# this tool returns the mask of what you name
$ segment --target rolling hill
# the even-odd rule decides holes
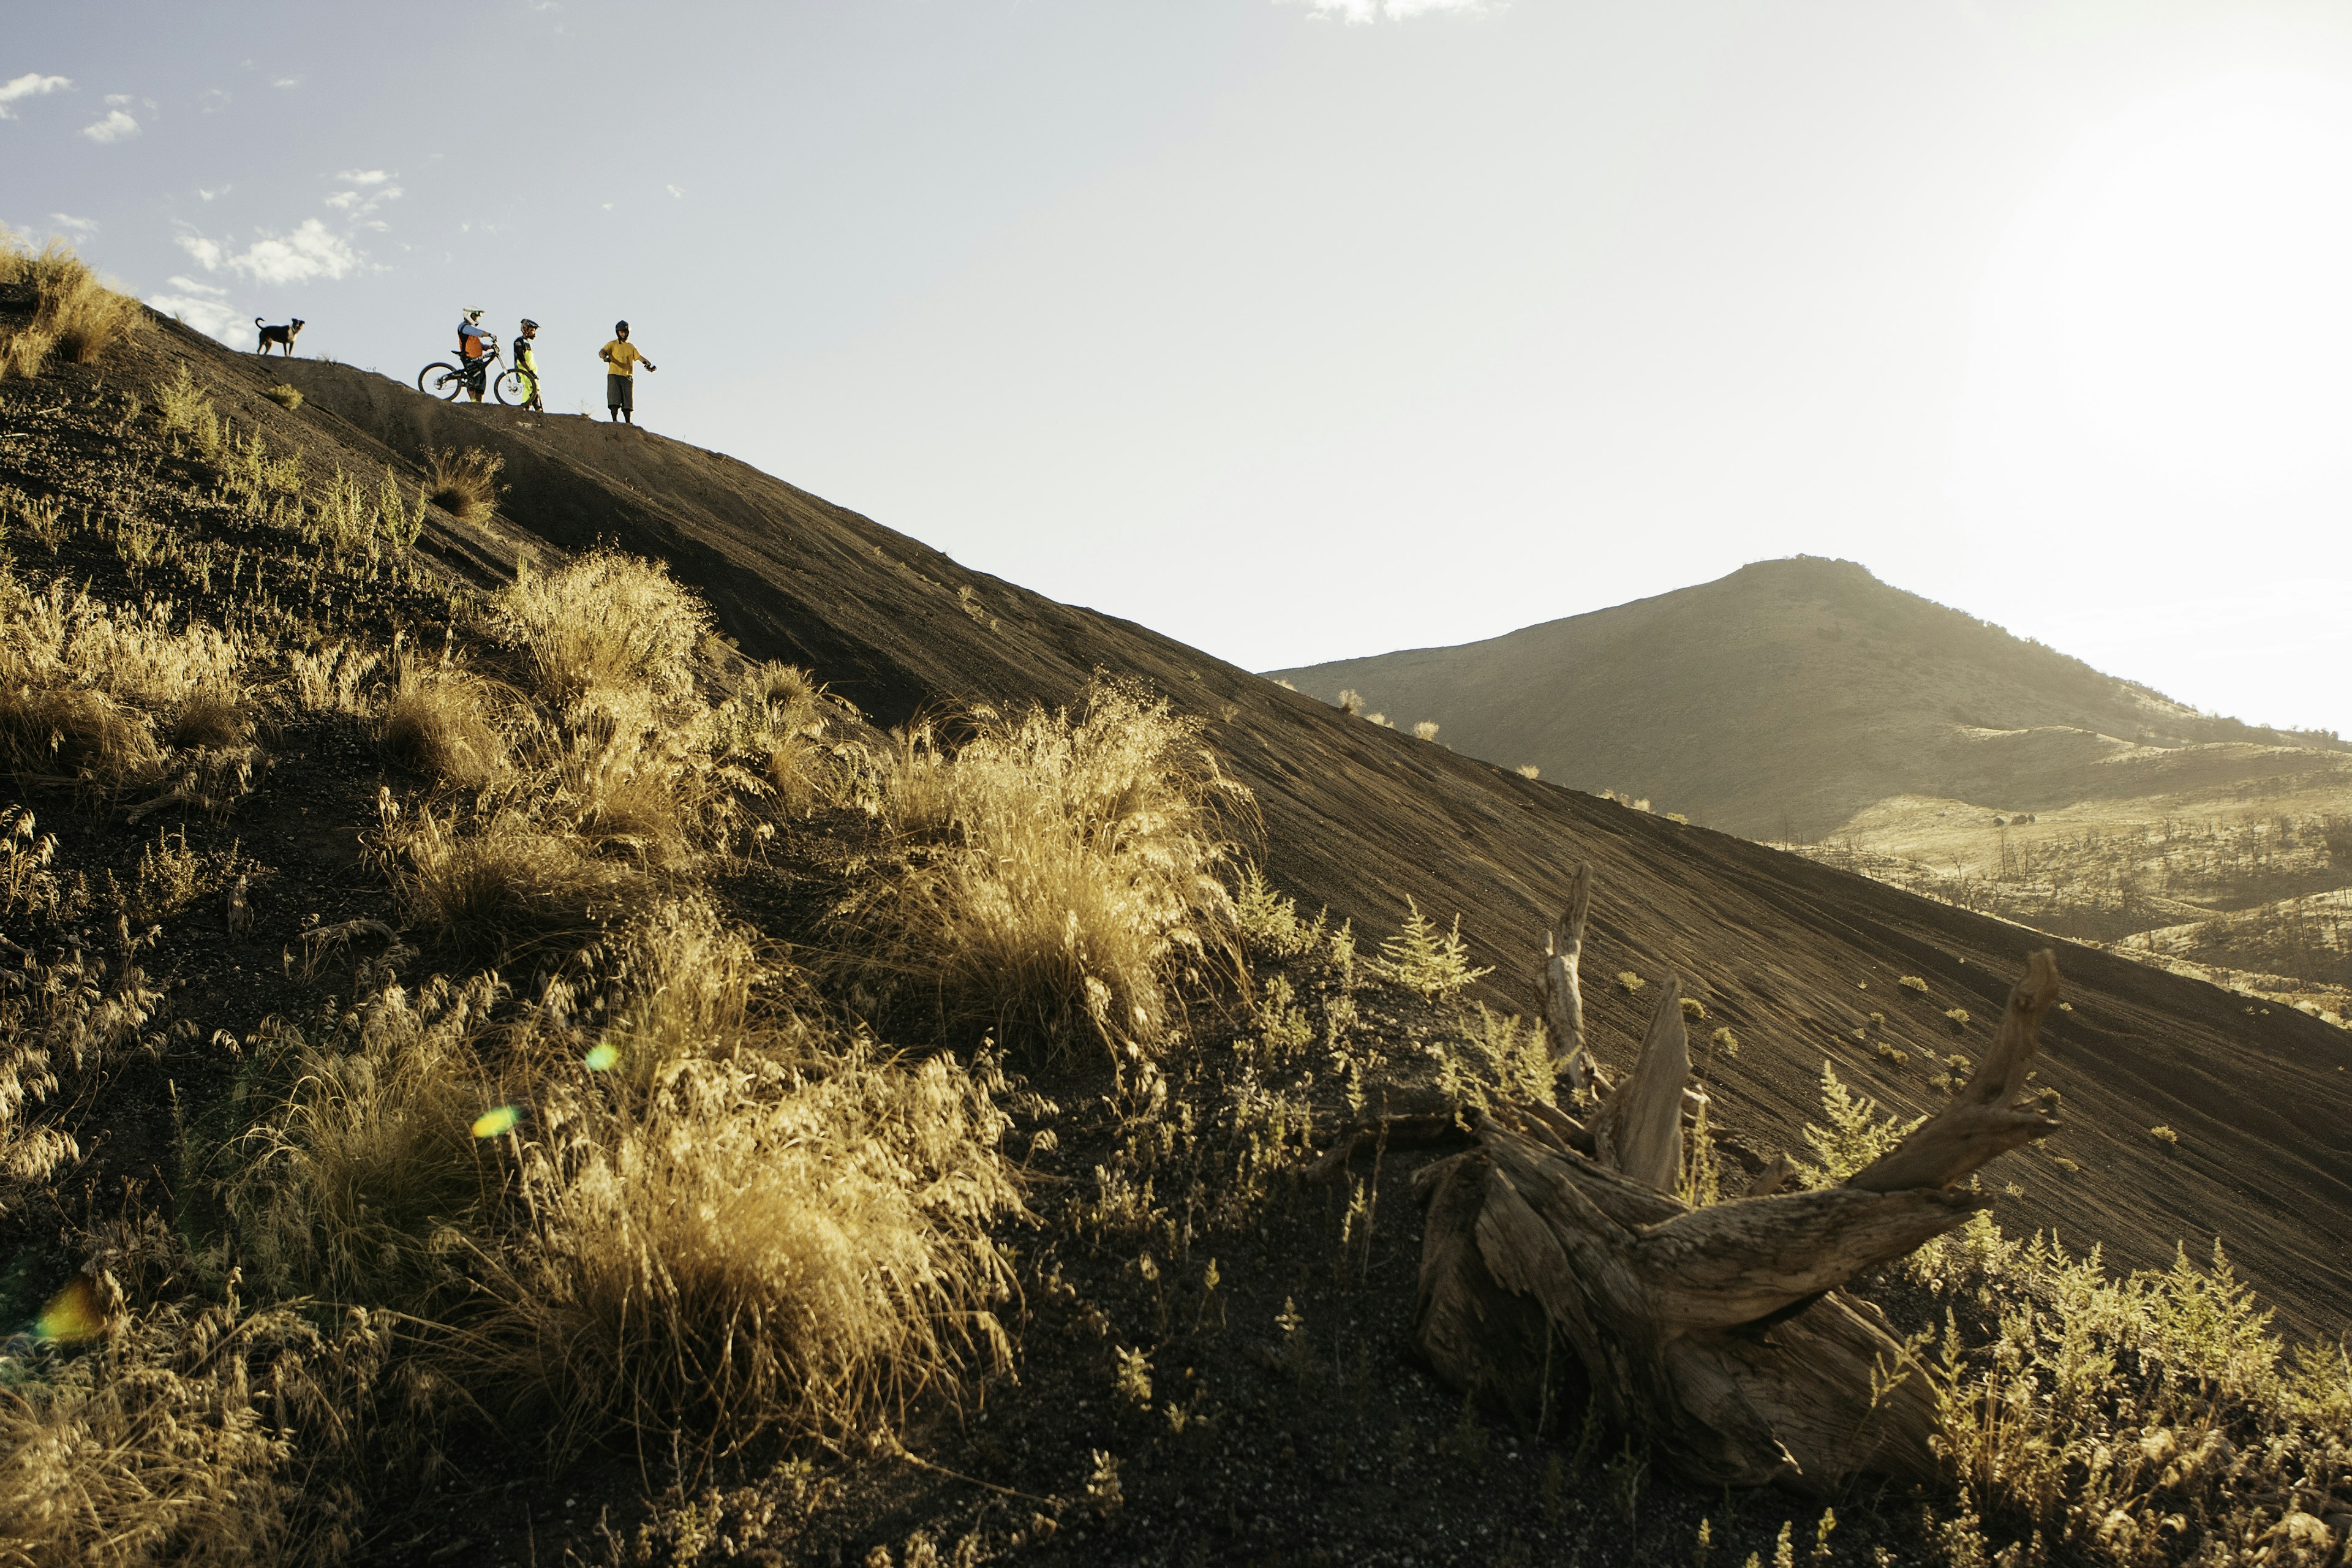
[[[1732,833],[1788,843],[1832,838],[1859,813],[1897,796],[1967,803],[1990,814],[2038,813],[2080,803],[2222,792],[2342,791],[2352,779],[2352,754],[2330,737],[2280,733],[2204,714],[1964,614],[1885,584],[1854,563],[1803,557],[1757,563],[1717,581],[1456,647],[1411,649],[1270,673],[1328,702],[1348,689],[1398,724],[1435,721],[1446,744],[1503,766],[1538,765],[1543,776],[1584,790],[1613,790]]]

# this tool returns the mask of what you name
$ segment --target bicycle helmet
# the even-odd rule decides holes
[[[468,321],[478,321],[484,313],[483,308],[466,308],[464,314]]]
[[[529,318],[523,318],[520,323],[520,329],[524,331],[536,330],[540,324]]]
[[[614,326],[615,332],[629,330],[629,323],[625,321],[618,321]]]

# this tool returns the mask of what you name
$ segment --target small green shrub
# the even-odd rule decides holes
[[[1474,967],[1469,961],[1467,949],[1459,934],[1460,917],[1457,913],[1449,931],[1442,931],[1420,910],[1409,895],[1407,919],[1400,933],[1381,942],[1380,957],[1367,962],[1366,972],[1375,980],[1387,981],[1433,1002],[1455,995],[1476,979],[1491,972],[1490,967]]]
[[[1928,984],[1921,977],[1915,975],[1905,975],[1899,979],[1898,984],[1902,986],[1923,994],[1928,994]]]
[[[1838,1078],[1831,1062],[1823,1061],[1822,1102],[1828,1126],[1808,1123],[1802,1131],[1816,1158],[1803,1173],[1811,1186],[1835,1186],[1893,1149],[1926,1119],[1906,1122],[1891,1115],[1881,1119],[1877,1103],[1866,1097],[1855,1097]]]
[[[1727,1057],[1737,1059],[1740,1050],[1740,1041],[1736,1033],[1727,1025],[1717,1028],[1710,1037],[1711,1042]]]
[[[289,412],[299,410],[305,401],[302,392],[289,384],[281,383],[268,389],[265,395]]]
[[[2159,1123],[2148,1130],[2152,1138],[2169,1146],[2177,1146],[2179,1141],[2177,1131],[2168,1125]]]
[[[1619,971],[1614,977],[1615,982],[1629,996],[1637,994],[1646,986],[1646,981],[1634,971]]]
[[[1685,996],[1680,999],[1681,1011],[1685,1018],[1694,1021],[1704,1021],[1709,1015],[1704,1000],[1692,996]]]

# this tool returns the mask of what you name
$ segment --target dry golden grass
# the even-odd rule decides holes
[[[199,624],[174,630],[175,605],[154,600],[141,607],[110,606],[60,581],[41,592],[26,587],[0,563],[0,757],[21,776],[79,783],[108,791],[157,781],[163,773],[163,743],[155,721],[160,714],[175,714],[174,731],[186,726],[192,746],[215,744],[211,739],[235,728],[243,706],[243,649],[235,640]]]
[[[481,976],[459,988],[437,979],[414,996],[394,984],[381,990],[334,1035],[313,1042],[285,1020],[272,1020],[257,1043],[263,1075],[285,1083],[277,1106],[233,1151],[235,1172],[223,1189],[256,1276],[281,1293],[427,1314],[441,1306],[457,1277],[457,1244],[479,1237],[499,1185],[499,1173],[469,1130],[476,1120],[501,1100],[477,1048],[478,1037],[500,996],[496,980]]]
[[[723,921],[706,899],[689,895],[651,911],[615,942],[613,973],[627,993],[602,1037],[607,1080],[646,1095],[666,1084],[681,1064],[695,1057],[725,1059],[777,1036],[777,1021],[760,1017],[757,994],[775,981],[771,967],[762,963],[751,931]]]
[[[531,765],[548,785],[533,807],[543,819],[561,824],[600,851],[618,851],[646,867],[682,867],[730,816],[731,785],[750,782],[715,757],[712,715],[698,704],[656,702],[641,689],[601,690],[572,705],[562,722],[541,726],[530,750]]]
[[[629,867],[595,858],[577,835],[550,828],[511,805],[472,815],[437,814],[428,807],[387,816],[378,846],[406,917],[443,947],[460,956],[494,963],[566,938],[584,943],[611,918],[645,894],[645,879]]]
[[[495,694],[488,682],[458,667],[410,658],[401,662],[378,731],[378,742],[393,760],[460,788],[481,788],[497,777],[507,763],[507,742],[493,720]]]
[[[173,1309],[114,1323],[88,1354],[53,1361],[32,1376],[0,1380],[0,1563],[41,1568],[71,1563],[119,1568],[152,1563],[240,1565],[282,1559],[289,1533],[289,1446],[255,1402],[245,1373],[246,1327],[232,1306],[185,1312]],[[93,1326],[107,1314],[87,1278],[79,1282]]]
[[[469,523],[485,521],[494,514],[499,497],[506,488],[497,479],[504,466],[503,456],[471,447],[463,449],[436,448],[427,453],[425,497],[461,521]]]
[[[738,680],[736,695],[717,714],[725,750],[751,758],[778,805],[787,813],[803,813],[819,803],[842,801],[853,780],[839,753],[825,742],[836,713],[834,701],[805,669],[772,661],[751,668]]]
[[[14,375],[28,379],[39,375],[51,358],[60,356],[75,363],[90,363],[108,345],[141,323],[139,303],[104,286],[61,240],[53,240],[37,253],[20,238],[0,229],[0,282],[30,285],[36,297],[32,319],[0,341],[0,380]]]
[[[184,699],[172,721],[166,737],[173,747],[225,748],[242,745],[251,734],[252,723],[242,699],[235,692],[215,688],[203,688]]]
[[[693,658],[709,622],[699,601],[656,563],[600,551],[581,557],[551,574],[524,571],[493,600],[491,631],[498,640],[523,655],[532,688],[541,697],[562,705],[593,691],[637,689],[665,699],[683,699],[693,692]]]
[[[1229,854],[1228,831],[1251,805],[1246,789],[1223,775],[1194,722],[1136,687],[1098,680],[1081,715],[1034,710],[1016,721],[981,711],[975,733],[949,758],[919,733],[877,762],[876,807],[901,831],[926,832],[945,818],[945,843],[919,855],[849,918],[869,956],[937,996],[947,1017],[989,1028],[1020,1049],[1068,1058],[1091,1043],[1120,1056],[1149,1056],[1170,1041],[1183,990],[1238,973],[1243,963],[1233,900],[1219,877]]]
[[[678,1062],[649,1098],[617,1103],[588,1084],[550,1086],[543,1102],[544,1138],[521,1147],[525,1231],[489,1279],[498,1308],[480,1333],[497,1347],[493,1385],[528,1390],[555,1415],[540,1427],[560,1453],[622,1430],[665,1449],[676,1439],[730,1447],[772,1428],[854,1430],[898,1415],[914,1395],[947,1387],[974,1354],[999,1363],[1007,1348],[991,1307],[1005,1294],[1010,1273],[987,1235],[990,1223],[1021,1205],[998,1145],[1003,1124],[985,1083],[943,1057],[909,1069],[849,1046],[789,1061],[750,1053]]]

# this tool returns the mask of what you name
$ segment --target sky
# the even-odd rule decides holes
[[[500,333],[537,318],[551,408],[601,413],[599,348],[620,316],[659,370],[639,379],[645,425],[742,458],[1008,580],[1140,622],[1254,669],[1467,640],[1713,579],[1757,558],[1829,554],[2208,710],[2263,723],[2352,731],[2352,7],[2278,0],[853,0],[625,5],[600,1],[79,4],[16,8],[0,40],[0,223],[68,239],[123,288],[246,349],[255,318],[306,320],[298,348],[411,380],[475,304]]]

